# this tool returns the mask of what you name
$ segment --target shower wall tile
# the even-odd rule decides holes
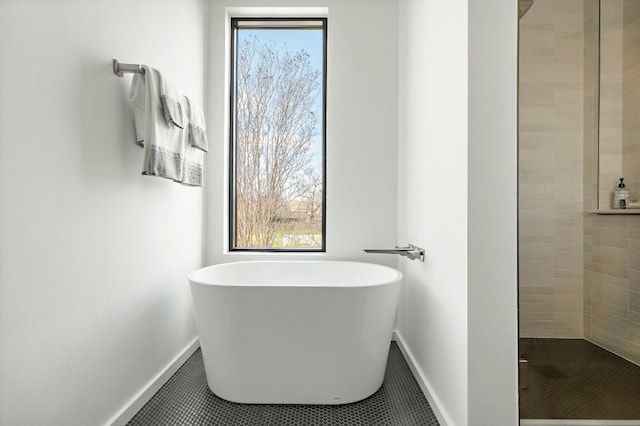
[[[520,312],[533,312],[550,313],[554,313],[554,303],[528,303],[522,302],[524,303],[520,303]]]
[[[629,310],[635,313],[640,313],[640,292],[630,291],[629,293],[628,291],[629,299]]]
[[[576,338],[575,335],[582,335],[583,331],[582,326],[582,321],[572,323],[557,323],[554,327],[554,338],[568,338],[566,339]]]
[[[617,346],[616,351],[624,354],[626,350],[626,343],[628,336],[628,327],[626,324],[622,324],[619,318],[614,315],[615,307],[609,306],[602,304],[601,308],[594,311],[594,322],[592,326],[594,329],[594,341],[598,341],[599,338],[603,338],[610,341]]]
[[[592,342],[610,351],[625,357],[628,352],[627,346],[625,338],[615,334],[611,331],[618,331],[614,323],[601,323],[597,325],[592,325]],[[606,328],[600,328],[600,325],[605,325]]]
[[[589,313],[590,333],[585,333],[585,337],[597,344],[633,362],[640,364],[640,294],[640,235],[636,232],[640,227],[640,216],[596,216],[592,218],[593,230],[592,253],[585,253],[585,263],[590,262],[593,267],[589,288],[585,287],[585,301],[589,301]]]
[[[623,48],[625,52],[622,70],[624,90],[622,100],[622,173],[630,193],[631,200],[640,198],[640,76],[640,53],[638,49],[640,42],[640,3],[636,0],[625,0],[623,8],[624,12],[623,25]]]
[[[594,0],[584,0],[584,43],[583,58],[584,64],[583,95],[583,130],[584,134],[583,153],[583,209],[588,210],[596,207],[597,193],[597,183],[598,141],[597,134],[599,115],[597,106],[599,75],[598,77],[599,57],[598,53],[599,41],[598,2]],[[593,275],[594,275],[592,258],[593,248],[592,242],[593,232],[593,217],[589,215],[583,215],[583,257],[584,275],[582,284],[583,294],[583,333],[585,338],[590,339],[592,334],[591,320],[593,312],[591,296]]]
[[[527,336],[533,338],[549,338],[549,330],[537,328],[527,328],[526,325],[521,322],[520,325],[520,337]]]
[[[611,237],[607,235],[603,235],[597,236],[594,235],[592,238],[592,244],[594,245],[610,247],[627,248],[628,246],[628,240],[623,238],[619,238]],[[598,227],[597,223],[594,227],[594,233]]]
[[[601,8],[601,41],[602,47],[600,51],[601,58],[600,65],[600,106],[599,153],[599,171],[601,182],[599,190],[599,208],[607,209],[612,207],[612,191],[616,188],[618,181],[622,174],[622,117],[623,95],[622,85],[623,77],[623,10],[624,0],[608,0],[606,6]]]
[[[640,344],[636,343],[631,343],[630,346],[629,355],[628,359],[633,362],[640,365]],[[640,326],[640,323],[636,325]]]
[[[630,324],[629,337],[629,354],[628,358],[635,363],[640,364],[640,322],[633,322],[633,320]]]
[[[560,313],[556,313],[555,318],[557,321],[562,322],[573,324],[580,324],[582,320],[582,314],[579,312],[558,312]]]
[[[520,296],[553,296],[555,292],[554,287],[524,287],[520,289]]]
[[[640,216],[594,216],[583,211],[598,207],[598,161],[604,176],[600,196],[600,208],[610,208],[611,191],[623,174],[635,198],[640,197],[631,187],[640,189],[640,90],[640,51],[623,59],[622,52],[626,45],[640,46],[640,30],[627,30],[631,20],[640,19],[640,3],[636,0],[611,0],[603,16],[603,43],[607,45],[605,56],[608,62],[603,68],[601,124],[598,128],[598,8],[595,0],[539,0],[521,21],[520,89],[519,180],[520,336],[525,337],[583,337],[636,363],[640,363]],[[623,21],[621,11],[635,8]]]
[[[640,270],[636,269],[630,269],[628,278],[629,282],[629,289],[633,291],[640,291]]]
[[[552,312],[546,313],[545,315],[541,315],[545,313],[537,312],[531,312],[523,311],[520,318],[526,320],[535,320],[539,319],[546,320],[553,320],[554,316]],[[539,303],[549,304],[553,302],[553,296],[538,295],[536,296],[530,296],[526,298],[526,302],[534,304]]]
[[[583,318],[584,239],[583,232],[583,122],[584,108],[583,35],[582,0],[536,0],[536,5],[521,20],[520,48],[519,221],[520,336],[525,337],[583,337]]]
[[[628,313],[626,307],[621,306],[617,306],[609,304],[601,300],[599,300],[593,307],[592,311],[592,315],[598,317],[598,321],[596,321],[596,325],[603,327],[599,324],[610,323],[618,323],[623,321],[627,319]]]

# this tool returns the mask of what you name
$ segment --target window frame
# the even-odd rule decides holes
[[[289,16],[278,17],[274,16],[265,17],[261,16],[255,17],[230,17],[230,26],[231,30],[229,46],[230,50],[229,61],[230,72],[229,81],[229,131],[228,186],[228,253],[280,253],[284,254],[295,253],[326,253],[326,228],[327,217],[326,213],[327,189],[327,133],[326,129],[327,119],[327,28],[328,20],[326,16],[320,17],[305,16],[301,17]],[[236,247],[236,240],[236,152],[236,121],[237,109],[236,104],[237,82],[236,76],[237,46],[237,32],[239,22],[255,22],[261,25],[257,26],[244,26],[243,29],[298,29],[303,30],[305,26],[294,26],[294,22],[322,22],[322,28],[323,55],[322,68],[322,133],[321,137],[322,149],[322,206],[321,210],[322,218],[321,230],[322,234],[322,243],[320,248],[303,248],[245,247]],[[292,23],[291,27],[285,24]]]

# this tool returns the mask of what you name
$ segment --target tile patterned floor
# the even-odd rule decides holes
[[[392,342],[383,386],[373,395],[365,400],[350,404],[340,405],[260,405],[232,403],[219,398],[208,389],[200,349],[195,353],[133,418],[128,424],[132,426],[149,425],[172,425],[277,426],[321,425],[332,426],[423,426],[438,425],[437,420],[413,376],[396,343]]]
[[[529,388],[520,391],[520,416],[524,419],[589,419],[612,420],[640,420],[640,367],[585,340],[579,339],[540,339],[521,338],[520,343],[520,355],[529,361]]]

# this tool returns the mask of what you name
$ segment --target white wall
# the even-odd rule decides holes
[[[226,7],[289,6],[328,7],[327,158],[326,254],[304,254],[305,259],[337,259],[362,260],[395,266],[397,260],[391,255],[368,255],[361,252],[365,248],[380,248],[407,243],[396,239],[396,195],[397,181],[396,158],[397,128],[397,2],[393,0],[328,0],[320,3],[310,0],[263,1],[258,0],[213,0],[210,5],[209,62],[209,132],[214,145],[210,156],[206,219],[207,239],[207,260],[208,264],[262,258],[300,258],[301,255],[270,255],[226,253],[227,195],[228,98],[226,86],[228,81],[228,64],[225,60],[226,38]]]
[[[95,425],[105,423],[196,337],[186,275],[202,263],[202,190],[180,186],[169,181],[141,175],[142,151],[135,144],[132,109],[125,98],[131,77],[119,78],[111,72],[111,58],[159,67],[183,91],[202,103],[203,84],[205,4],[201,1],[142,0],[133,2],[122,0],[66,1],[0,0],[0,249],[0,425]]]
[[[469,0],[469,69],[468,194],[468,323],[469,425],[516,425],[518,421],[517,361],[518,356],[517,305],[517,16],[517,1],[499,0],[484,2]]]
[[[467,4],[461,0],[447,2],[415,0],[400,2],[399,149],[398,238],[426,248],[426,263],[403,261],[398,262],[405,277],[398,329],[427,378],[447,422],[457,425],[467,424],[467,211],[466,207],[467,179]]]
[[[398,239],[410,241],[425,248],[427,260],[424,264],[401,260],[398,265],[406,276],[401,302],[398,329],[400,335],[426,380],[426,385],[445,425],[517,424],[516,237],[516,3],[505,0],[493,2],[407,0],[400,2],[399,143]]]

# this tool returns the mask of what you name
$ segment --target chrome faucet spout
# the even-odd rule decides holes
[[[397,246],[393,249],[364,249],[363,252],[370,254],[396,254],[407,257],[411,260],[419,259],[420,261],[424,261],[425,250],[410,243],[407,247],[399,247]]]

